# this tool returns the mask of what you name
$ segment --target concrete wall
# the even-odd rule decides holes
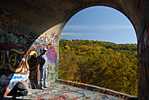
[[[36,56],[40,54],[39,49],[43,47],[48,46],[47,59],[48,57],[48,83],[53,82],[57,79],[58,63],[58,56],[59,56],[58,52],[59,38],[62,30],[64,26],[71,17],[79,11],[85,8],[99,5],[108,6],[116,9],[123,13],[131,21],[135,28],[138,41],[138,50],[139,58],[138,56],[139,64],[139,89],[138,98],[141,100],[145,100],[149,99],[149,66],[148,62],[149,56],[149,7],[148,9],[149,1],[147,0],[62,0],[64,1],[58,0],[29,0],[31,1],[23,0],[1,0],[0,3],[0,62],[0,94],[6,96],[13,87],[18,81],[21,81],[28,86],[38,87],[39,77],[39,71],[38,64],[34,63],[30,67],[28,62],[30,55],[36,54]]]
[[[40,55],[40,49],[41,49],[48,46],[48,49],[46,54],[48,59],[48,76],[47,81],[48,83],[53,82],[57,79],[57,71],[58,51],[58,38],[59,40],[58,31],[59,25],[57,25],[44,32],[38,33],[42,35],[38,36],[36,32],[29,31],[31,30],[26,30],[22,27],[20,28],[16,26],[20,24],[20,21],[4,13],[1,17],[1,21],[0,38],[0,55],[1,53],[0,60],[0,87],[0,94],[6,96],[16,83],[20,81],[24,83],[28,88],[28,86],[32,88],[38,88],[39,86],[40,75],[39,64],[35,61],[31,62],[31,64],[29,64],[29,60],[32,54],[37,56]],[[22,34],[21,30],[22,31],[26,32]],[[51,33],[53,34],[48,34]]]

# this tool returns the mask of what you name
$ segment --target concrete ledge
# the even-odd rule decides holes
[[[129,100],[137,100],[137,97],[122,93],[108,89],[96,86],[82,83],[70,81],[66,80],[58,79],[55,81],[58,83],[67,85],[80,88],[83,89],[84,89],[97,92],[112,96],[122,99]]]

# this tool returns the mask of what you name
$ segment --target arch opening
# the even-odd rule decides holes
[[[90,47],[93,43],[95,43],[100,40],[103,41],[108,41],[106,40],[101,40],[101,38],[98,41],[97,38],[101,37],[100,36],[96,35],[96,39],[89,39],[93,37],[90,36],[95,34],[92,34],[89,36],[85,38],[86,32],[84,30],[89,30],[89,28],[93,28],[94,30],[97,28],[99,32],[100,30],[101,29],[110,30],[108,26],[106,28],[102,26],[103,27],[98,27],[98,28],[94,26],[95,22],[91,23],[91,26],[85,26],[84,27],[82,23],[85,23],[84,25],[86,25],[86,24],[84,19],[83,21],[75,19],[77,15],[75,12],[76,16],[75,14],[72,18],[72,20],[69,20],[67,23],[69,24],[68,27],[66,23],[66,25],[61,35],[61,39],[68,39],[66,40],[62,40],[60,43],[61,46],[62,44],[62,49],[61,47],[59,48],[60,52],[60,59],[59,57],[60,62],[59,71],[62,71],[58,73],[61,75],[64,75],[63,79],[64,78],[67,80],[63,72],[62,74],[63,69],[61,68],[61,64],[63,67],[64,61],[65,58],[67,60],[66,65],[68,65],[72,67],[72,69],[70,68],[68,68],[64,69],[69,71],[76,68],[80,69],[82,73],[79,73],[79,77],[79,78],[74,78],[74,80],[71,75],[75,73],[74,77],[78,76],[76,75],[77,73],[70,72],[68,75],[71,81],[77,81],[91,84],[92,82],[89,83],[89,78],[82,80],[82,78],[86,76],[83,76],[83,73],[87,73],[88,70],[91,70],[91,68],[87,67],[86,63],[89,62],[93,62],[93,59],[88,59],[92,57],[89,54],[89,58],[84,56],[84,58],[80,57],[76,57],[82,55],[88,55],[88,54],[87,50],[90,48],[94,48],[95,45],[94,45]],[[129,28],[133,29],[132,30],[130,33],[134,36],[127,36],[129,37],[133,37],[134,41],[136,41],[129,44],[125,44],[130,42],[127,41],[129,40],[125,40],[128,42],[122,43],[120,43],[112,41],[105,42],[105,44],[108,44],[113,46],[109,46],[103,45],[106,47],[105,49],[100,45],[101,46],[100,50],[98,52],[94,51],[93,50],[92,54],[96,54],[96,57],[94,55],[94,58],[98,59],[102,59],[106,62],[105,66],[110,66],[109,62],[113,63],[118,64],[120,59],[123,60],[127,60],[120,64],[119,66],[123,67],[123,64],[127,63],[128,66],[126,66],[122,69],[130,68],[132,67],[130,64],[134,63],[135,69],[134,74],[135,72],[135,90],[133,89],[134,91],[130,93],[128,93],[129,90],[122,90],[121,92],[126,93],[126,91],[127,91],[127,94],[133,95],[137,96],[138,80],[138,68],[137,44],[137,37],[136,39],[135,35],[137,36],[133,26],[129,21],[131,21],[127,19],[127,24],[128,22],[130,26],[120,26],[114,29],[119,30],[125,30]],[[105,56],[100,54],[102,53],[105,53],[104,50],[109,52],[109,55],[114,55],[113,58],[114,59],[118,59],[112,61],[112,56],[108,56],[104,57]],[[132,54],[131,54],[124,53],[124,50],[127,50],[128,50],[130,53],[132,48],[126,48],[130,46],[134,46]],[[124,38],[125,35],[127,35],[123,33],[117,38],[121,40],[123,36],[124,40],[128,38]],[[79,45],[82,50],[79,51],[78,46],[77,50],[73,45],[72,47],[73,43],[75,45]],[[80,13],[81,18],[83,16],[84,12],[83,14],[82,8],[80,11],[78,15],[78,17]],[[100,62],[100,60],[97,61],[100,66],[104,65],[104,63]],[[105,68],[102,69],[108,69],[104,72],[110,74],[110,72],[106,72],[106,71],[111,69],[110,67],[109,69],[105,67]],[[111,50],[116,50],[120,48],[119,53]],[[91,67],[92,65],[95,69],[97,66],[97,65],[90,64]],[[70,23],[74,23],[74,26],[68,23],[70,22],[69,21],[73,21]],[[130,75],[131,70],[130,69],[125,72],[127,73],[127,71],[128,71]],[[78,64],[76,63],[77,62],[81,62],[81,64],[80,65],[76,65]],[[84,33],[83,35],[81,32],[78,32],[81,31],[81,29],[82,29]],[[126,18],[121,12],[120,15]],[[74,38],[76,34],[79,37]],[[116,55],[120,57],[122,58],[116,58]],[[95,78],[97,74],[93,77],[89,77],[91,78]],[[127,80],[129,80],[129,75],[127,76]],[[100,42],[99,44],[101,44],[103,43],[104,45],[104,42]],[[76,22],[77,23],[81,24],[77,26]],[[79,44],[76,43],[78,42],[83,42]],[[86,12],[84,16],[86,16],[87,18],[87,16]],[[72,37],[67,37],[70,35],[72,35]],[[102,83],[103,85],[99,84],[102,86],[106,84]],[[115,27],[111,25],[112,28],[111,29]],[[103,31],[102,33],[103,35],[105,31]],[[72,62],[72,64],[69,64],[69,62]],[[85,74],[91,76],[91,74]],[[130,87],[129,89],[132,87],[133,86],[128,86]],[[106,8],[107,8],[107,6],[103,6]],[[66,50],[66,52],[64,52],[62,51]],[[133,53],[135,53],[135,57],[133,54]],[[95,79],[95,80],[97,83],[97,79]],[[85,9],[85,10],[90,8],[91,7]],[[97,56],[101,55],[98,58]],[[94,18],[92,19],[96,19],[96,20],[98,19]],[[80,31],[76,31],[77,29]],[[90,34],[92,30],[90,30]],[[79,35],[76,33],[81,33],[79,34]],[[114,32],[113,35],[114,36],[115,36]],[[109,36],[110,38],[113,36]],[[118,46],[117,49],[116,48],[116,46]],[[108,83],[110,84],[112,81]],[[96,46],[98,44],[97,42]],[[100,51],[101,50],[103,50],[104,51]],[[101,63],[103,64],[99,64],[99,63]],[[119,72],[122,73],[122,72],[123,71]],[[99,75],[103,76],[100,74],[99,74]],[[78,79],[80,78],[81,80],[80,80]],[[100,79],[100,78],[98,79],[99,81]],[[98,85],[96,84],[94,84],[94,85]],[[108,85],[107,88],[109,88]],[[97,6],[100,7],[102,6]],[[90,12],[92,11],[91,9]],[[120,19],[122,18],[121,16]],[[109,42],[114,42],[112,43]],[[123,51],[120,51],[121,50],[123,50]],[[69,56],[71,55],[72,57]],[[117,70],[119,69],[114,69]],[[115,85],[117,84],[116,82]],[[81,15],[82,12],[82,16]],[[115,45],[115,49],[114,47]],[[75,51],[75,55],[74,53]],[[107,59],[107,63],[106,61]],[[83,65],[84,63],[84,67]]]

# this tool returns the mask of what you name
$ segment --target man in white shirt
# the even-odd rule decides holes
[[[47,58],[46,54],[47,48],[42,48],[44,49],[40,50],[41,53],[39,57],[40,69],[40,89],[47,88],[46,82],[47,76],[47,66],[48,68]]]

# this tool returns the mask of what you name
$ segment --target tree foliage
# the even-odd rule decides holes
[[[85,40],[71,40],[73,41],[66,40],[62,39],[64,40],[60,40],[59,49],[59,78],[62,79],[80,82],[95,85],[102,87],[108,88],[114,90],[132,95],[138,96],[137,95],[138,78],[137,55],[137,44],[116,44],[108,42],[95,41]]]

